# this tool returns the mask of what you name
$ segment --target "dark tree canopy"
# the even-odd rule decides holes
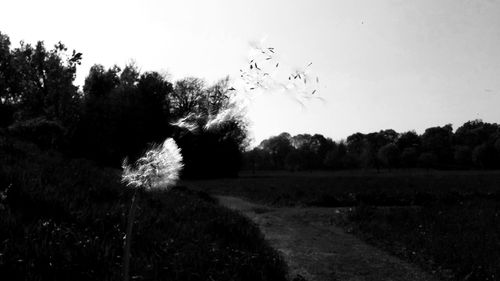
[[[173,83],[157,72],[142,72],[134,62],[121,67],[115,65],[109,68],[99,64],[91,66],[81,91],[74,84],[76,70],[82,59],[82,54],[75,51],[70,52],[61,42],[48,50],[41,41],[33,45],[21,42],[19,47],[12,48],[9,36],[0,33],[0,126],[9,128],[11,133],[31,140],[44,147],[58,149],[71,156],[89,158],[103,165],[119,166],[125,157],[135,158],[153,143],[161,142],[168,137],[174,137],[183,150],[185,164],[185,175],[203,177],[236,176],[241,164],[242,153],[247,143],[246,121],[235,118],[209,130],[189,131],[173,125],[178,119],[191,114],[198,116],[203,126],[212,117],[229,107],[229,78],[225,78],[208,87],[203,79],[190,76]]]
[[[286,169],[291,170],[332,169],[337,170],[341,169],[372,168],[379,170],[383,168],[393,169],[398,168],[414,168],[419,167],[428,169],[432,168],[443,169],[485,169],[500,168],[500,125],[493,123],[486,123],[480,120],[474,120],[465,123],[454,133],[451,125],[429,128],[420,136],[414,131],[399,133],[390,129],[366,134],[358,133],[348,136],[345,141],[335,142],[321,135],[300,134],[293,137],[286,133],[264,140],[258,147],[247,153],[247,160],[246,167],[254,169]],[[251,165],[247,162],[251,159]]]
[[[41,117],[51,120],[60,122],[67,125],[76,118],[75,113],[79,97],[77,87],[73,85],[76,73],[76,68],[82,58],[82,54],[74,51],[70,54],[64,44],[58,43],[52,49],[48,50],[42,41],[37,42],[35,46],[21,42],[19,47],[11,49],[9,37],[0,32],[0,104],[13,107],[16,114],[9,119],[20,121]]]

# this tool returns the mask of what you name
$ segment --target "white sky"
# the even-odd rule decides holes
[[[239,69],[246,64],[249,42],[263,38],[291,65],[303,66],[312,60],[314,70],[321,79],[320,95],[327,101],[307,104],[305,109],[285,97],[277,95],[262,95],[254,101],[249,110],[252,134],[256,142],[284,131],[291,133],[320,133],[338,140],[358,131],[365,133],[390,128],[400,131],[415,129],[420,133],[427,127],[452,123],[456,128],[468,120],[480,118],[488,122],[500,123],[500,2],[492,0],[383,0],[379,1],[333,0],[316,1],[290,0],[275,1],[267,0],[176,1],[156,0],[126,1],[89,0],[83,1],[6,1],[0,3],[0,31],[10,36],[14,47],[22,40],[32,43],[42,39],[50,46],[58,41],[83,53],[83,64],[79,71],[78,83],[81,84],[91,65],[99,63],[108,67],[114,64],[123,65],[133,58],[143,71],[153,70],[169,72],[174,80],[189,75],[201,77],[211,82],[228,75],[237,77]]]

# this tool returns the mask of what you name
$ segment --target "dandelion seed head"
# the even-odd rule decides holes
[[[160,145],[154,146],[136,161],[135,165],[130,165],[126,159],[122,165],[123,170],[122,175],[122,181],[128,185],[138,188],[143,188],[147,190],[156,189],[166,190],[174,186],[179,178],[179,174],[183,167],[182,158],[179,148],[173,139],[169,138]]]

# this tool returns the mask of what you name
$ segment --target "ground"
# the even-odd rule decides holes
[[[308,207],[287,207],[277,208],[253,203],[237,197],[227,196],[217,196],[219,202],[223,205],[241,212],[253,220],[259,227],[273,247],[279,250],[289,266],[291,278],[299,274],[310,281],[337,280],[342,281],[353,280],[399,280],[411,281],[438,280],[432,276],[424,272],[416,266],[403,261],[379,249],[372,247],[334,224],[333,219],[340,209],[334,208]]]

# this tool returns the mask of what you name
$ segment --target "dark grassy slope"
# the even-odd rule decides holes
[[[418,263],[429,270],[437,273],[446,280],[500,280],[500,171],[418,171],[388,171],[380,174],[370,171],[364,172],[360,171],[332,173],[321,172],[305,173],[275,173],[261,174],[256,177],[247,175],[238,179],[186,182],[189,187],[213,193],[239,196],[277,206],[288,205],[350,206],[354,208],[343,208],[344,216],[340,221],[346,228],[370,243],[386,249],[407,260]]]
[[[126,214],[132,193],[119,182],[119,171],[96,167],[88,161],[65,159],[53,152],[42,152],[32,145],[0,136],[0,191],[6,194],[0,204],[0,277],[6,280],[121,280],[122,249]],[[245,218],[234,212],[216,205],[208,196],[182,188],[175,188],[171,191],[142,194],[136,219],[132,247],[131,274],[134,280],[283,280],[286,273],[285,266],[278,254],[266,243],[257,227]]]

